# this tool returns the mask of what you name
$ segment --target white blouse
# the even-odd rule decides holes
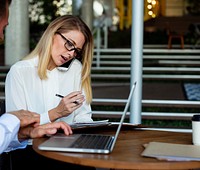
[[[7,75],[5,85],[6,108],[6,112],[22,109],[32,111],[40,114],[40,124],[44,124],[50,122],[48,111],[56,107],[62,99],[56,96],[57,93],[65,96],[74,91],[80,91],[81,81],[81,73],[82,65],[77,59],[73,60],[69,68],[59,67],[47,72],[48,78],[49,79],[43,80],[40,79],[37,72],[38,67],[38,57],[34,58],[20,61],[14,64],[10,69]],[[84,101],[83,105],[68,116],[58,119],[68,123],[81,122],[85,122],[92,121],[91,106]]]

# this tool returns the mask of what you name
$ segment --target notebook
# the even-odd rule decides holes
[[[131,98],[136,86],[136,81],[132,86],[123,112],[120,120],[119,124],[115,133],[115,135],[92,134],[75,134],[67,136],[61,133],[57,133],[57,134],[52,136],[44,142],[39,145],[38,148],[39,150],[58,151],[69,152],[90,153],[99,153],[106,154],[111,153],[114,147],[120,131],[127,112],[129,107]],[[87,139],[88,140],[90,141],[88,143]]]
[[[158,142],[150,142],[142,153],[141,155],[147,157],[153,157],[159,159],[171,161],[200,161],[200,147],[196,145],[170,143]]]

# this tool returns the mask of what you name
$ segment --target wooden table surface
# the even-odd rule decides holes
[[[196,169],[200,168],[200,161],[181,161],[183,162],[171,161],[158,160],[154,158],[141,157],[141,154],[144,149],[143,145],[153,141],[162,142],[174,143],[187,144],[192,144],[192,133],[172,132],[163,131],[147,130],[128,126],[123,126],[112,153],[110,154],[92,154],[72,153],[62,152],[44,151],[38,150],[38,145],[48,138],[41,138],[33,140],[33,148],[37,153],[46,157],[65,162],[70,163],[101,168],[120,169],[149,169],[147,170],[154,169],[152,170],[161,169]],[[83,130],[87,133],[95,133],[114,134],[117,127],[108,127],[106,128],[91,129]]]

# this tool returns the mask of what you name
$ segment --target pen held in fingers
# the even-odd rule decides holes
[[[63,98],[65,97],[59,94],[56,94],[57,97]]]
[[[59,94],[56,94],[57,97],[63,98],[65,97]],[[72,102],[77,105],[81,104],[77,101]]]

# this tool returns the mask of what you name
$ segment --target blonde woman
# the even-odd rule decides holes
[[[84,122],[92,121],[91,106],[92,96],[91,83],[91,79],[90,75],[93,52],[93,40],[91,32],[87,25],[78,17],[70,15],[65,15],[58,18],[51,22],[33,51],[22,60],[14,64],[7,75],[5,88],[6,102],[6,112],[22,109],[36,112],[40,114],[40,124],[61,120],[67,123]]]

